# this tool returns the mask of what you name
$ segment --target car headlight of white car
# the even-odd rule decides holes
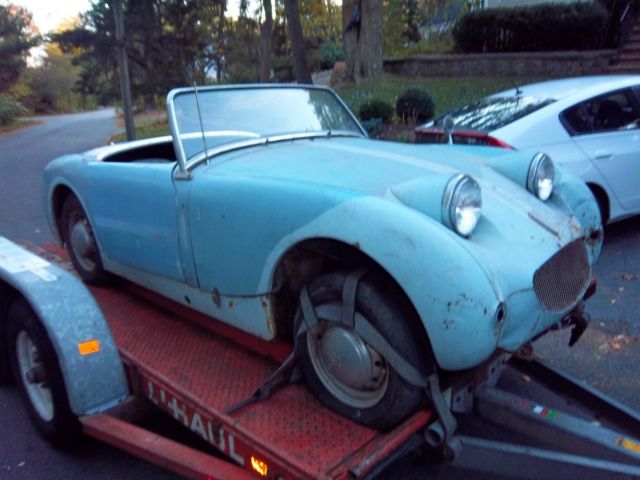
[[[541,200],[545,201],[549,199],[553,192],[555,175],[555,167],[550,157],[543,153],[537,153],[533,158],[530,165],[527,180],[527,189]]]
[[[482,206],[481,189],[478,183],[468,175],[459,174],[450,179],[446,187],[444,193],[442,207],[442,219],[443,223],[463,237],[468,237],[474,230],[480,217]]]

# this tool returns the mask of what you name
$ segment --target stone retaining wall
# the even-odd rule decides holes
[[[506,53],[426,55],[419,55],[396,59],[384,59],[384,72],[407,76],[441,76],[445,77],[462,76],[572,76],[598,74],[606,73],[611,59],[616,55],[616,50],[599,50],[595,51],[528,52]]]

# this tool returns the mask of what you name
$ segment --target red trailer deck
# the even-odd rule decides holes
[[[266,342],[190,310],[122,280],[113,288],[89,288],[107,320],[121,357],[132,395],[131,400],[106,412],[80,419],[85,433],[187,477],[200,479],[299,478],[343,479],[374,476],[390,462],[422,443],[432,447],[431,453],[445,454],[454,466],[521,478],[581,480],[585,478],[607,480],[640,478],[640,414],[566,374],[533,358],[524,361],[511,357],[507,367],[525,377],[533,379],[566,398],[569,404],[585,410],[576,416],[496,387],[496,383],[509,358],[499,352],[477,368],[446,377],[444,394],[437,385],[431,397],[435,409],[444,416],[436,422],[434,411],[420,411],[390,432],[383,433],[360,426],[321,405],[301,382],[283,384],[269,397],[234,410],[228,408],[251,397],[291,354],[291,345],[279,342]],[[153,403],[224,455],[200,451],[132,424],[127,409],[144,399]],[[543,442],[552,449],[541,449],[539,444],[506,443],[500,439],[465,435],[463,428],[449,436],[444,424],[453,410],[459,421],[472,416]],[[31,250],[70,271],[64,250],[51,245]]]
[[[268,399],[248,405],[229,415],[224,412],[226,408],[250,397],[290,353],[291,348],[288,344],[263,341],[180,306],[134,285],[124,282],[116,288],[89,287],[109,324],[124,362],[132,392],[151,401],[246,470],[259,477],[276,478],[331,478],[362,477],[429,422],[432,413],[421,411],[392,431],[385,434],[361,426],[330,410],[318,402],[302,382],[289,384],[275,390]],[[99,415],[82,419],[85,432],[180,473],[195,478],[231,478],[229,474],[240,475],[240,471],[227,462],[195,451],[186,457],[185,447],[170,443],[161,448],[182,449],[178,461],[170,461],[166,453],[152,452],[167,441],[107,415]],[[65,252],[58,247],[47,244],[46,251],[36,252],[65,267]]]

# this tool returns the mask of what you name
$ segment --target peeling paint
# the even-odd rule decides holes
[[[214,304],[219,308],[220,306],[220,294],[217,288],[214,288],[211,294],[211,297]]]

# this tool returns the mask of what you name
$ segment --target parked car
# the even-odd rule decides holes
[[[382,429],[391,428],[425,402],[424,379],[435,372],[463,370],[480,364],[497,350],[514,351],[560,322],[581,322],[581,305],[591,281],[591,267],[599,255],[603,236],[597,207],[590,191],[576,176],[556,167],[546,154],[482,148],[411,145],[370,140],[351,112],[329,88],[291,85],[179,88],[168,95],[168,112],[172,136],[112,145],[51,161],[44,173],[44,198],[52,231],[65,245],[76,270],[88,283],[106,283],[112,273],[144,286],[192,308],[266,340],[291,340],[307,381],[321,401],[359,423]]]
[[[443,134],[444,117],[449,116],[454,122],[453,143],[459,143],[521,149],[537,148],[543,150],[559,164],[567,167],[587,182],[598,202],[604,223],[640,213],[640,75],[609,75],[605,76],[579,77],[548,81],[512,88],[449,112],[432,121],[418,127],[415,132],[416,142],[435,143],[446,141]]]

